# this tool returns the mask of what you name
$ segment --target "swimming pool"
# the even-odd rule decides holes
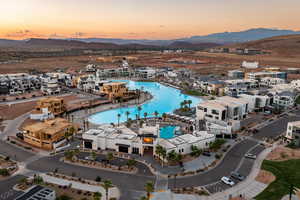
[[[175,136],[175,132],[177,128],[179,128],[178,126],[174,126],[170,125],[171,126],[165,126],[160,128],[160,138],[166,139],[170,139],[174,137]]]
[[[126,80],[119,80],[122,82],[126,82],[128,87],[131,89],[143,89],[143,91],[147,91],[152,94],[153,98],[149,101],[145,102],[141,107],[140,116],[143,117],[145,112],[147,113],[147,117],[153,117],[156,110],[159,113],[160,117],[162,113],[171,113],[176,109],[180,107],[180,103],[185,100],[191,100],[192,102],[191,106],[195,106],[202,100],[199,98],[183,94],[182,94],[180,90],[170,87],[161,84],[156,82],[138,82]],[[127,119],[126,112],[128,111],[131,113],[128,117],[132,119],[136,119],[136,117],[139,113],[137,106],[131,106],[129,107],[125,107],[114,109],[109,110],[91,115],[88,119],[91,123],[95,124],[112,123],[117,123],[118,120],[117,115],[121,113],[120,122],[125,122]]]

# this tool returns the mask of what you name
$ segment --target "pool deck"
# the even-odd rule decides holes
[[[70,115],[73,115],[74,117],[74,123],[80,124],[81,127],[83,127],[84,120],[87,120],[89,116],[90,116],[96,113],[103,112],[109,110],[118,108],[123,107],[136,106],[141,105],[152,99],[153,97],[151,94],[147,93],[142,93],[142,94],[139,100],[139,104],[136,103],[137,100],[135,99],[125,102],[120,105],[120,103],[110,104],[101,105],[94,108],[87,109],[74,112]],[[94,124],[90,122],[89,123],[89,127],[87,128],[95,128],[99,126],[99,124]]]

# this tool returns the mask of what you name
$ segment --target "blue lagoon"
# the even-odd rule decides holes
[[[172,113],[176,109],[180,107],[180,103],[185,100],[191,100],[192,102],[191,106],[195,106],[202,100],[199,98],[183,94],[182,94],[180,90],[170,87],[161,84],[156,82],[139,82],[124,80],[119,80],[122,82],[126,82],[128,87],[133,90],[134,89],[143,89],[143,91],[147,91],[154,97],[150,100],[141,105],[142,110],[140,111],[140,115],[142,118],[146,111],[148,117],[153,117],[156,110],[159,114],[159,116],[164,113]],[[129,111],[130,113],[129,118],[136,119],[136,117],[139,113],[137,106],[131,106],[129,107],[123,107],[109,110],[101,112],[94,114],[89,117],[89,121],[94,124],[113,123],[117,123],[118,118],[116,116],[121,113],[120,122],[125,122],[127,119],[126,112]]]

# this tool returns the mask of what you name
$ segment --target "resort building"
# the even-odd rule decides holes
[[[300,121],[296,121],[292,122],[288,122],[287,129],[285,137],[287,140],[295,142],[296,145],[299,146],[300,146]]]
[[[36,147],[44,149],[49,150],[55,149],[60,146],[66,142],[66,136],[72,135],[77,131],[75,126],[71,123],[69,123],[66,119],[60,118],[56,118],[43,122],[38,122],[31,125],[25,126],[23,129],[23,133],[24,141],[27,143]]]
[[[56,116],[63,114],[66,110],[66,106],[63,99],[62,98],[48,97],[50,98],[45,98],[38,101],[34,111],[30,114],[30,118],[32,119],[39,120],[43,120],[53,118]]]
[[[120,82],[111,82],[109,83],[105,83],[101,88],[101,93],[107,95],[107,96],[109,100],[113,100],[117,98],[121,98],[129,95],[129,90],[126,86],[126,83]]]
[[[155,155],[155,150],[157,145],[159,145],[166,149],[167,152],[174,151],[183,155],[187,154],[191,152],[191,145],[197,146],[202,149],[208,147],[209,143],[215,141],[215,135],[209,134],[205,131],[199,132],[195,132],[192,134],[187,134],[173,135],[173,137],[166,139],[161,135],[159,125],[153,126],[149,126],[145,125],[136,132],[128,128],[123,125],[116,127],[106,124],[104,124],[96,129],[91,129],[86,132],[82,135],[83,141],[83,147],[88,149],[99,150],[107,150],[125,153],[134,154],[145,155],[143,154],[151,155]]]
[[[166,148],[166,153],[173,151],[182,155],[190,154],[191,152],[191,146],[195,146],[199,148],[200,149],[204,149],[209,148],[209,144],[215,141],[215,136],[214,134],[210,134],[206,131],[196,131],[192,134],[185,134],[175,137],[171,139],[165,139],[159,138],[158,140],[158,144],[164,148],[165,150]]]

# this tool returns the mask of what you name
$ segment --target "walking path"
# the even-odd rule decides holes
[[[246,179],[233,187],[230,188],[226,190],[209,196],[187,195],[178,194],[174,194],[169,191],[162,192],[158,192],[154,193],[153,198],[150,200],[158,200],[162,199],[167,200],[171,199],[174,200],[209,200],[227,200],[231,197],[236,197],[241,195],[243,197],[247,199],[252,199],[264,190],[268,185],[259,182],[255,180],[255,179],[260,171],[261,166],[263,161],[272,150],[276,148],[276,144],[272,147],[264,150],[257,158],[252,168],[251,172]],[[199,187],[200,190],[203,187]]]

